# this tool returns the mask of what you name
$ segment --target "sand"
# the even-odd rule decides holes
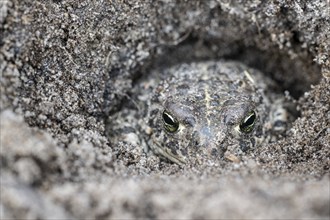
[[[330,58],[330,2],[322,0],[304,2],[222,1],[126,1],[36,1],[6,0],[0,2],[0,15],[1,151],[0,156],[1,172],[0,219],[66,219],[70,218],[127,219],[131,218],[174,219],[297,219],[307,218],[330,219]],[[258,69],[273,78],[280,86],[280,92],[290,94],[297,107],[297,118],[284,136],[245,155],[241,163],[226,162],[222,167],[179,167],[129,145],[116,145],[105,135],[108,128],[106,122],[109,116],[121,110],[126,101],[132,87],[155,67],[185,62],[221,58],[237,60]]]

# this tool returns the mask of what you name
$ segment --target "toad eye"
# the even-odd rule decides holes
[[[179,127],[179,123],[178,120],[165,110],[164,111],[162,115],[164,127],[168,132],[173,133],[177,131]]]
[[[240,131],[245,132],[243,133],[248,133],[252,131],[254,127],[256,119],[256,113],[254,111],[250,111],[252,112],[249,112],[241,122],[239,126]]]

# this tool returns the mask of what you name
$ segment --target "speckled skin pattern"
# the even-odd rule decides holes
[[[168,159],[173,162],[182,165],[189,163],[212,163],[218,159],[222,159],[228,147],[243,152],[255,147],[262,141],[267,129],[265,126],[270,118],[270,102],[263,92],[271,81],[265,78],[261,73],[238,62],[220,61],[209,61],[199,63],[181,64],[161,71],[162,76],[166,76],[166,80],[162,81],[154,90],[148,112],[147,121],[152,130],[149,146],[156,154]],[[256,118],[252,131],[246,133],[240,130],[240,124],[251,112],[255,112]],[[166,131],[164,124],[164,111],[179,122],[178,129],[174,132]]]

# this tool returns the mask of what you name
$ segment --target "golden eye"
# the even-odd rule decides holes
[[[256,113],[254,111],[250,111],[252,112],[249,112],[246,116],[241,122],[239,126],[240,130],[241,131],[245,133],[248,133],[252,131],[254,127],[256,120]]]
[[[174,117],[169,113],[165,110],[164,110],[162,115],[164,127],[168,132],[173,133],[177,131],[179,127],[179,123],[175,117]]]

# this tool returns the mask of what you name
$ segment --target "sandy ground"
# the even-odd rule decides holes
[[[42,1],[2,0],[0,4],[1,140],[1,192],[0,219],[46,219],[91,218],[214,219],[299,219],[306,218],[329,219],[330,215],[330,50],[330,2],[323,0],[267,3],[263,1],[154,1],[68,1],[64,0]],[[181,167],[163,161],[129,145],[115,145],[106,136],[106,121],[108,116],[120,110],[135,83],[148,74],[148,70],[160,65],[171,65],[176,63],[217,58],[225,58],[237,60],[258,69],[273,78],[281,87],[281,92],[288,91],[297,103],[298,117],[284,136],[247,154],[241,163],[226,162],[220,167]]]

